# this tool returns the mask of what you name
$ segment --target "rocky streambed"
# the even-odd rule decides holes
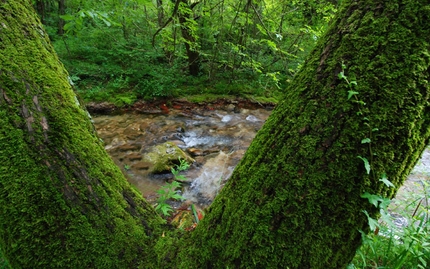
[[[204,206],[210,203],[228,178],[250,144],[256,133],[261,127],[272,111],[273,105],[264,106],[257,103],[234,101],[197,105],[179,101],[166,104],[162,102],[146,104],[137,102],[133,107],[120,111],[115,111],[115,107],[108,105],[97,105],[90,108],[98,134],[105,143],[105,147],[115,162],[122,170],[130,182],[136,186],[148,199],[154,198],[154,193],[168,180],[172,178],[172,174],[167,171],[163,173],[153,173],[154,168],[147,156],[153,156],[154,152],[172,152],[177,145],[186,155],[172,155],[174,159],[180,156],[184,158],[191,158],[195,160],[189,170],[184,173],[188,181],[185,185],[183,196],[194,203]],[[424,182],[430,183],[430,153],[427,149],[408,179],[399,191],[397,197],[392,206],[395,210],[405,210],[399,207],[398,200],[404,200],[414,196],[421,195],[428,190],[424,190]],[[101,112],[109,115],[96,115]]]
[[[167,168],[154,174],[154,165],[148,156],[173,151],[176,146],[188,155],[170,154],[170,163],[175,163],[178,157],[185,158],[192,158],[194,161],[189,170],[183,173],[187,180],[184,185],[184,191],[182,195],[193,202],[204,206],[210,203],[242,157],[257,132],[270,114],[273,106],[263,106],[256,103],[233,101],[211,104],[195,105],[185,102],[161,103],[138,107],[129,111],[121,111],[113,116],[111,110],[109,115],[99,115],[93,113],[93,120],[99,136],[105,142],[105,148],[129,180],[133,184],[149,199],[153,198],[155,191],[168,180],[172,179],[172,175]],[[97,107],[99,112],[106,112]]]

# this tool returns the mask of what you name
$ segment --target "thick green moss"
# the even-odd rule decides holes
[[[184,249],[180,268],[344,268],[352,258],[361,240],[359,230],[366,230],[368,220],[361,211],[367,209],[373,217],[378,213],[360,195],[365,192],[391,197],[402,184],[428,143],[430,118],[429,108],[430,28],[426,26],[430,13],[430,6],[428,0],[398,1],[347,1],[327,34],[321,40],[287,91],[286,95],[258,134],[229,181],[189,240],[193,246]],[[347,83],[338,77],[343,61],[347,67],[346,75],[357,80],[358,100],[367,104],[362,106],[347,98],[349,89]],[[396,186],[390,190],[379,179],[385,173]],[[363,161],[356,156],[367,158],[371,164],[371,174],[367,175]],[[370,144],[360,142],[366,138],[372,139]],[[189,255],[196,258],[192,261],[188,260]]]
[[[30,1],[1,1],[0,9],[0,171],[0,247],[13,268],[121,268],[152,267],[156,256],[151,247],[162,233],[163,220],[157,216],[151,206],[129,185],[100,144],[85,110],[80,107],[68,81],[66,72],[56,56],[46,34],[32,9]]]

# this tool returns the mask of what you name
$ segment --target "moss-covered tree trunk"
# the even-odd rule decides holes
[[[17,0],[13,1],[0,1],[0,248],[9,261],[13,268],[134,268],[140,265],[144,268],[157,268],[152,247],[162,232],[160,228],[162,221],[155,213],[152,207],[126,181],[106,152],[96,136],[88,115],[81,107],[70,86],[66,72],[55,54],[46,34],[32,9],[30,1]]]
[[[427,144],[429,136],[429,34],[430,5],[427,0],[393,1],[369,0],[365,1],[349,0],[288,89],[286,95],[261,130],[227,184],[195,231],[179,238],[170,235],[152,209],[126,181],[106,153],[96,135],[86,112],[81,108],[70,87],[65,70],[58,60],[40,23],[32,11],[29,0],[0,0],[0,248],[15,268],[282,268],[343,268],[350,260],[360,242],[359,229],[366,230],[367,220],[361,210],[368,210],[374,217],[377,213],[361,195],[365,192],[391,197],[405,179]],[[396,188],[387,188],[379,179],[384,173]],[[347,81],[338,77],[343,69],[348,81],[357,81],[357,86],[349,87]],[[369,174],[362,160],[368,160],[371,169]]]
[[[352,258],[360,242],[360,230],[366,230],[368,220],[361,210],[366,210],[376,217],[376,209],[360,196],[365,192],[392,198],[410,172],[429,140],[430,128],[429,84],[430,78],[430,26],[430,4],[428,0],[391,1],[373,0],[350,0],[345,2],[330,29],[320,41],[287,90],[285,98],[276,108],[256,137],[230,179],[189,239],[191,244],[182,254],[181,268],[344,268]],[[396,188],[389,188],[379,180],[385,174]],[[350,83],[338,77],[342,70]],[[366,160],[370,166],[369,175],[365,166]]]

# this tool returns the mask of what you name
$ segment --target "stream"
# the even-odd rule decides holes
[[[229,104],[220,108],[203,107],[188,109],[177,105],[168,109],[162,106],[158,109],[141,112],[124,113],[117,115],[93,115],[94,124],[100,137],[105,142],[105,148],[130,182],[137,187],[149,201],[156,199],[155,191],[159,189],[167,181],[172,179],[172,173],[152,174],[148,172],[147,166],[142,160],[142,156],[146,154],[151,147],[168,141],[175,143],[181,149],[189,154],[195,161],[187,171],[182,173],[187,179],[188,183],[183,184],[184,188],[182,195],[188,200],[203,207],[209,205],[228,178],[242,157],[257,132],[271,113],[271,108],[248,108],[235,104]],[[397,200],[404,200],[413,195],[423,191],[423,182],[429,182],[430,172],[430,153],[427,149],[407,180],[396,196]],[[393,207],[399,206],[394,199]]]
[[[172,173],[154,174],[149,173],[146,164],[142,161],[142,157],[151,147],[168,141],[174,143],[181,149],[192,157],[195,161],[188,170],[182,173],[190,183],[183,184],[184,188],[182,195],[188,200],[201,206],[205,206],[210,204],[222,186],[229,177],[249,146],[256,133],[271,113],[271,109],[260,108],[256,109],[244,108],[234,104],[229,104],[222,109],[200,108],[189,110],[180,109],[158,110],[147,111],[143,113],[128,113],[116,115],[93,115],[93,120],[99,136],[105,142],[105,148],[130,182],[137,187],[148,200],[154,199],[155,191],[172,178]]]

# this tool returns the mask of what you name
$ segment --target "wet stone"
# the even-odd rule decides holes
[[[178,146],[180,147],[185,145],[185,143],[183,141],[179,140],[170,140],[169,142],[173,143]]]
[[[191,156],[201,156],[203,155],[203,151],[201,149],[193,148],[188,148],[187,151]]]
[[[125,145],[118,146],[117,149],[120,151],[136,151],[140,149],[140,147],[136,145],[125,144]]]
[[[152,164],[148,162],[139,162],[134,164],[133,165],[132,163],[131,168],[138,170],[148,170],[151,166]]]
[[[141,160],[142,158],[141,154],[137,153],[133,153],[126,155],[126,158],[131,161]]]
[[[123,133],[128,139],[133,140],[137,139],[138,138],[143,135],[143,133],[138,126],[133,125],[131,126],[127,126],[129,127],[125,128]]]

